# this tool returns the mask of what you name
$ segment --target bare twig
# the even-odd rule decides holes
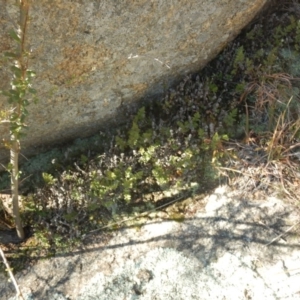
[[[3,251],[2,250],[0,246],[0,253],[2,257],[4,263],[6,267],[6,269],[10,276],[12,283],[13,283],[17,293],[17,299],[25,300],[24,299],[24,298],[17,283],[15,278],[12,272],[12,270],[9,265],[8,261],[7,261]]]
[[[287,230],[276,237],[270,242],[264,246],[268,246],[279,239],[284,235],[290,231],[296,226],[299,224],[300,224],[300,221],[298,222],[287,229]]]

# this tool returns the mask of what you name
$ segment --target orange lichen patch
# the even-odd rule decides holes
[[[56,81],[70,85],[77,84],[86,80],[89,73],[103,67],[105,60],[110,58],[111,54],[109,50],[102,46],[95,47],[90,45],[82,44],[77,44],[72,46],[68,46],[63,49],[63,53],[64,59],[56,65],[55,69],[58,71],[56,75]]]
[[[169,10],[168,11],[167,16],[166,16],[168,20],[171,20],[173,17],[177,12],[176,7],[173,5],[171,5]]]
[[[263,1],[254,1],[253,5],[252,6],[247,8],[247,12],[243,11],[241,11],[237,13],[231,18],[228,19],[226,25],[225,23],[225,28],[227,28],[229,29],[237,27],[237,28],[242,25],[244,20],[243,16],[246,14],[255,16],[254,15],[260,10],[256,7],[260,7],[260,9],[263,7],[264,3]]]
[[[91,102],[91,98],[86,94],[88,93],[83,93],[80,98],[81,103],[83,104],[87,104]]]
[[[212,23],[212,20],[210,19],[206,21],[202,24],[201,30],[203,31],[203,32],[208,30]]]
[[[197,47],[199,43],[198,43],[197,39],[192,36],[194,36],[192,33],[188,35],[186,40],[183,40],[178,43],[178,49],[179,47],[180,51],[184,51],[185,49],[189,49],[190,46],[191,48],[191,44],[194,48],[194,46]]]
[[[130,60],[129,60],[126,58],[122,58],[117,60],[114,62],[114,69],[115,71],[112,75],[113,79],[117,82],[120,82],[120,76],[124,77],[126,76],[130,76],[131,74],[131,73],[126,67]]]
[[[134,90],[137,94],[138,93],[145,91],[148,86],[147,84],[142,83],[138,83],[136,84],[132,84],[128,86],[127,87]]]
[[[128,63],[128,59],[126,58],[120,58],[120,59],[116,61],[115,66],[116,64],[116,69],[119,70],[124,69],[127,63]]]
[[[81,4],[76,1],[73,2],[60,0],[55,0],[55,4],[53,7],[53,0],[40,0],[38,1],[34,1],[33,6],[33,10],[39,9],[42,13],[47,12],[44,16],[45,20],[45,24],[48,24],[48,29],[56,36],[66,36],[70,37],[76,35],[78,28],[80,25],[80,16],[82,13],[82,2]]]
[[[7,66],[9,65],[9,61],[6,60],[2,54],[3,54],[6,52],[12,52],[14,51],[13,47],[14,47],[12,38],[9,36],[7,32],[0,30],[1,41],[0,46],[0,66]],[[2,73],[0,76],[4,73],[4,74],[8,72],[2,69],[1,72]]]
[[[3,32],[1,32],[1,37],[0,50],[2,54],[5,51],[12,51],[12,44],[13,44],[12,40],[7,33]]]

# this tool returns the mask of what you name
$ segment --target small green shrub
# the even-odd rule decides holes
[[[246,134],[246,141],[250,143],[249,135],[252,130],[260,136],[259,148],[270,151],[269,160],[280,159],[288,153],[287,140],[290,144],[292,139],[299,138],[299,125],[296,121],[299,116],[299,91],[292,77],[285,73],[291,71],[289,65],[295,61],[299,52],[299,24],[292,18],[283,22],[286,26],[278,24],[273,20],[272,25],[255,25],[244,37],[242,44],[237,40],[203,70],[197,74],[186,76],[176,88],[168,90],[164,98],[130,112],[127,124],[113,134],[95,136],[91,139],[91,143],[81,140],[64,150],[58,150],[51,156],[47,157],[45,168],[38,171],[40,179],[32,182],[38,187],[38,191],[30,195],[26,205],[29,221],[34,223],[36,234],[48,248],[63,247],[64,240],[60,236],[68,236],[70,242],[77,241],[86,232],[108,226],[112,220],[117,222],[131,214],[141,213],[146,209],[154,209],[175,195],[192,195],[208,187],[212,187],[220,177],[219,168],[227,162],[233,160],[234,154],[226,146],[228,141],[232,142]],[[27,166],[32,167],[36,164],[28,162]],[[294,96],[293,101],[289,101],[292,92]],[[118,228],[119,223],[114,223],[114,228]],[[47,184],[41,188],[41,181]],[[284,142],[282,131],[287,138]],[[292,73],[297,74],[296,66]],[[49,234],[45,228],[53,232]]]

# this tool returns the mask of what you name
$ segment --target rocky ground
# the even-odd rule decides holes
[[[254,200],[247,199],[241,192],[232,191],[229,187],[221,186],[212,193],[188,208],[183,222],[172,221],[161,218],[150,220],[141,228],[126,228],[107,235],[97,234],[89,237],[87,243],[77,250],[66,255],[43,260],[19,273],[16,277],[26,299],[179,299],[300,299],[300,231],[299,212],[292,206],[276,198],[267,196]],[[12,284],[2,277],[0,285],[0,299],[12,299],[15,292]]]
[[[300,277],[300,236],[299,207],[296,202],[280,199],[278,192],[266,189],[254,180],[261,168],[256,169],[247,162],[247,168],[238,168],[244,174],[231,182],[233,188],[223,185],[207,195],[195,195],[193,199],[184,199],[187,203],[177,222],[172,220],[166,212],[160,212],[149,216],[143,226],[132,225],[110,232],[96,232],[86,236],[81,245],[77,249],[49,258],[41,256],[35,263],[28,263],[22,271],[16,273],[16,278],[26,299],[204,299],[300,299],[299,281]],[[0,273],[0,299],[14,299],[15,289],[4,275]]]

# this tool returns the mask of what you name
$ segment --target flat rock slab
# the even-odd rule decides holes
[[[194,212],[181,223],[165,220],[151,220],[139,230],[135,228],[126,228],[114,233],[110,240],[105,240],[106,235],[93,236],[93,243],[84,246],[85,250],[71,253],[39,262],[16,276],[19,284],[29,299],[81,299],[162,299],[300,299],[300,255],[299,214],[294,207],[276,198],[266,198],[259,201],[251,201],[243,198],[241,194],[235,193],[226,187],[218,187],[215,192],[203,200],[203,209]],[[0,299],[9,299],[14,293],[13,285],[3,280],[0,284]]]

